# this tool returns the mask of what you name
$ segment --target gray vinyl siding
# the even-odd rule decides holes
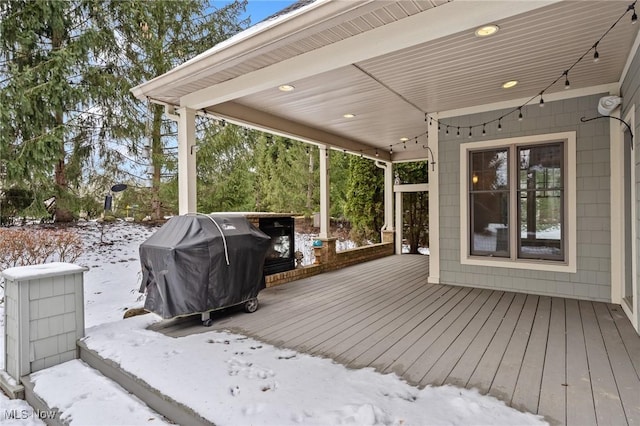
[[[478,114],[443,119],[441,123],[450,125],[449,136],[445,134],[446,126],[440,133],[439,141],[440,199],[440,279],[441,283],[481,287],[545,295],[560,296],[599,301],[611,301],[610,183],[609,120],[603,119],[582,123],[580,117],[597,117],[597,103],[603,94],[546,103],[544,108],[539,107],[536,100],[529,106],[523,108],[524,120],[518,121],[517,111],[502,119],[503,131],[497,132],[497,122],[486,125],[486,136],[481,135],[482,127],[474,127],[472,139],[468,138],[469,129],[463,127],[493,120],[513,109],[494,111]],[[576,131],[577,245],[577,273],[567,273],[467,265],[460,264],[460,143],[562,132]],[[457,126],[460,126],[460,138],[456,137]]]
[[[635,105],[635,128],[633,129],[634,141],[635,169],[636,191],[640,191],[640,153],[638,148],[640,131],[640,49],[636,51],[633,61],[621,86],[621,96],[623,97],[621,117],[624,119],[633,105]],[[640,265],[640,194],[637,194],[635,202],[636,206],[636,265]],[[640,298],[636,294],[635,309],[640,309]],[[637,268],[636,277],[637,282],[640,282],[640,268]]]

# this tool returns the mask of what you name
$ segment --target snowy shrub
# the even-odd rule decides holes
[[[82,254],[83,246],[80,237],[71,231],[23,228],[15,229],[0,229],[0,270],[12,267],[39,264],[57,261],[66,262],[73,262]]]

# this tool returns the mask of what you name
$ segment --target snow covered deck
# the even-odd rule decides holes
[[[427,284],[428,258],[424,256],[404,255],[384,258],[265,290],[260,293],[260,308],[255,314],[225,313],[214,317],[214,329],[237,331],[269,343],[302,352],[328,357],[352,368],[372,367],[381,372],[394,372],[411,383],[422,386],[448,384],[477,389],[501,399],[515,408],[544,416],[551,424],[638,424],[640,420],[640,339],[618,305],[471,288]],[[174,337],[209,331],[201,325],[196,317],[153,328]]]

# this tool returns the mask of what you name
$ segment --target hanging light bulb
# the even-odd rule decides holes
[[[449,135],[449,127],[447,124],[445,134],[448,135]]]
[[[460,137],[460,128],[458,125],[457,130],[457,135],[455,136]]]
[[[390,147],[389,154],[392,155],[393,155],[393,148],[391,144]]]
[[[500,131],[502,130],[501,119],[500,117],[498,120],[498,123],[497,130]]]
[[[518,120],[521,121],[523,120],[522,108],[521,107],[517,109],[519,110]]]
[[[540,100],[539,105],[541,108],[544,107],[545,103],[544,105],[543,92],[541,92],[540,95]]]
[[[482,134],[482,136],[486,136],[486,123],[483,123]]]
[[[472,127],[469,127],[469,131],[468,138],[472,138]]]
[[[415,144],[418,144],[418,138],[416,135],[415,140]]]
[[[634,11],[631,17],[631,22],[632,24],[636,24],[638,20],[638,18],[637,14],[635,10],[635,1],[633,4],[629,6],[629,9]]]
[[[375,151],[375,156],[378,157],[379,157],[379,153],[377,149]]]
[[[598,42],[596,42],[593,47],[594,48],[594,52],[593,59],[594,63],[597,63],[599,60],[600,55],[599,54],[598,49],[597,51]]]
[[[403,149],[407,150],[405,149],[407,149],[406,142],[405,140],[403,143]]]
[[[424,117],[425,124],[427,121],[428,116],[426,112],[425,114],[425,119]]]
[[[439,121],[438,123],[438,129],[439,133],[441,129],[441,125]]]
[[[564,84],[565,89],[569,89],[570,87],[570,83],[568,79],[568,72],[569,72],[568,70],[564,72],[565,78],[565,86]]]

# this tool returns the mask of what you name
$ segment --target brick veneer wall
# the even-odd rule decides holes
[[[267,287],[272,287],[292,281],[312,276],[324,272],[337,269],[391,255],[393,255],[394,251],[393,243],[382,243],[350,249],[336,253],[334,262],[316,264],[288,271],[266,276],[265,278]]]

